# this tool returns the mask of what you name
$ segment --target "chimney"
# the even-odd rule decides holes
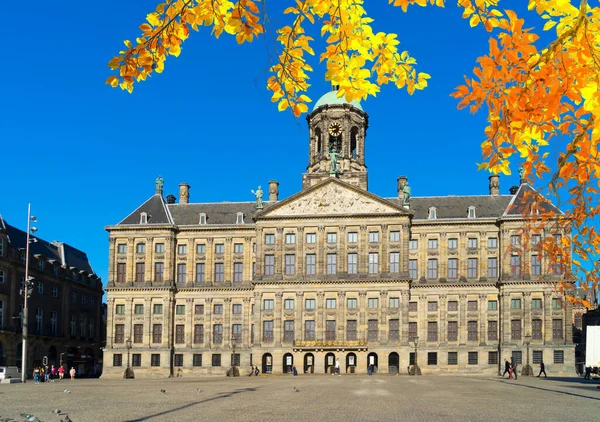
[[[176,200],[176,197],[172,194],[170,194],[166,196],[167,204],[175,204]]]
[[[179,203],[182,204],[187,204],[189,201],[189,193],[190,185],[186,183],[182,183],[178,186],[180,186]]]
[[[398,199],[403,200],[404,200],[405,192],[404,194],[404,189],[407,184],[407,180],[408,180],[406,176],[401,176],[397,178],[397,189]]]
[[[271,180],[270,182],[269,180],[269,201],[278,201],[279,187],[278,189],[279,183],[279,182],[275,180]]]
[[[498,196],[500,190],[499,175],[492,175],[490,176],[489,177],[489,195],[494,196]]]

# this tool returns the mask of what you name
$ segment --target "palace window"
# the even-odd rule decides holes
[[[533,234],[531,238],[531,243],[532,247],[534,247],[538,245],[541,241],[541,235],[539,234]]]
[[[221,304],[214,304],[213,309],[213,313],[216,315],[222,315],[223,313],[223,305]]]
[[[437,352],[428,352],[427,357],[427,364],[431,366],[433,366],[437,365]]]
[[[156,243],[155,246],[155,253],[160,254],[164,253],[164,243]]]
[[[177,344],[181,344],[185,343],[185,327],[183,324],[179,324],[175,326],[175,343]]]
[[[115,325],[114,338],[114,343],[115,343],[119,344],[124,343],[124,324],[117,324]]]
[[[417,336],[417,322],[409,322],[409,334],[408,332],[409,338],[409,342],[414,340]]]
[[[531,275],[537,276],[541,275],[541,260],[539,256],[535,255],[531,256]]]
[[[307,233],[306,236],[306,244],[315,244],[316,242],[316,233]]]
[[[154,367],[159,367],[160,365],[160,354],[151,354],[151,366]]]
[[[449,321],[447,326],[448,330],[448,341],[457,341],[458,337],[458,323],[455,321]]]
[[[378,261],[379,254],[377,253],[369,253],[368,257],[369,261],[368,264],[368,269],[370,274],[376,274],[379,272]]]
[[[213,327],[213,343],[216,344],[221,344],[223,341],[223,328],[222,324],[214,324]]]
[[[327,299],[326,300],[326,309],[335,309],[336,307],[336,299],[334,298],[329,298]]]
[[[498,329],[497,321],[488,321],[488,325],[487,329],[488,333],[488,340],[491,341],[496,341],[497,339],[497,327]]]
[[[478,245],[478,241],[477,238],[468,238],[468,249],[477,249]]]
[[[305,320],[305,324],[304,337],[305,340],[315,340],[315,321],[313,320]]]
[[[400,232],[398,231],[390,231],[390,242],[399,242],[400,240]]]
[[[377,319],[369,319],[368,322],[368,340],[373,341],[378,341],[378,337],[379,332],[378,328],[379,328]]]
[[[534,298],[533,300],[532,298],[531,307],[533,309],[541,309],[542,307],[542,300],[538,298]]]
[[[448,352],[448,365],[457,365],[458,363],[458,353],[456,352]]]
[[[428,324],[427,341],[431,341],[433,342],[438,341],[438,326],[437,322],[429,321]]]
[[[336,340],[336,321],[334,320],[326,320],[325,335],[325,340]]]
[[[389,307],[393,309],[398,308],[399,308],[400,300],[400,298],[398,297],[390,297],[389,302]]]
[[[235,262],[237,263],[234,263],[234,282],[241,282],[243,279],[243,264],[239,262]]]
[[[357,321],[355,320],[348,320],[346,326],[346,340],[350,341],[355,340],[357,340]]]
[[[478,259],[476,258],[468,258],[468,278],[477,278],[478,274]]]
[[[327,233],[326,237],[327,241],[327,243],[337,243],[337,233],[333,233]]]
[[[511,242],[511,246],[515,247],[519,247],[521,242],[520,241],[520,235],[512,235],[510,236]]]
[[[121,367],[122,365],[122,354],[114,354],[113,357],[113,366],[116,367]]]
[[[436,208],[430,206],[428,214],[428,219],[436,219],[437,217],[437,212]]]
[[[409,302],[408,308],[409,312],[417,312],[418,308],[418,303],[414,301],[413,302]]]
[[[521,262],[520,258],[522,258],[518,255],[512,255],[511,258],[511,272],[512,276],[516,277],[520,276],[521,272]]]
[[[193,341],[194,344],[203,344],[204,342],[204,325],[202,324],[195,324],[194,326]]]
[[[554,358],[554,364],[564,364],[564,351],[562,350],[554,350],[553,356]]]
[[[477,311],[478,307],[478,304],[476,300],[469,300],[467,303],[467,310],[470,311]]]
[[[327,274],[331,275],[336,274],[337,270],[337,255],[335,254],[327,254],[327,259],[326,266]]]
[[[215,271],[214,278],[215,282],[223,282],[224,280],[224,263],[215,263]]]
[[[315,308],[315,299],[306,299],[305,302],[305,310],[314,310]]]
[[[263,321],[263,341],[273,341],[273,333],[274,321],[270,320],[268,321]]]
[[[241,243],[235,243],[234,246],[234,253],[237,254],[242,254],[243,252],[243,246],[245,246]]]
[[[498,352],[496,351],[489,351],[488,354],[488,364],[491,365],[497,365],[498,363]]]
[[[535,340],[542,340],[542,320],[540,319],[533,319],[532,322],[532,339]]]
[[[117,247],[117,253],[120,254],[125,254],[127,251],[127,245],[125,244],[118,244]]]
[[[347,270],[348,274],[357,274],[358,254],[356,253],[349,253],[347,256]]]
[[[145,252],[145,243],[137,243],[136,248],[136,253],[139,254],[144,254]]]
[[[294,340],[294,336],[295,332],[294,327],[294,320],[285,320],[284,323],[284,341],[289,342],[295,341]]]
[[[398,273],[400,270],[400,253],[398,252],[391,252],[389,256],[389,266],[390,264],[389,272],[392,273]]]
[[[438,308],[438,302],[436,301],[429,301],[427,305],[428,305],[428,312],[437,312]]]
[[[240,225],[243,224],[244,224],[244,217],[243,213],[239,212],[236,215],[236,224]]]
[[[552,308],[555,309],[561,309],[562,307],[562,300],[559,298],[552,298]]]
[[[511,309],[521,309],[521,300],[519,299],[511,299]]]
[[[457,279],[458,277],[458,259],[454,258],[450,258],[449,260],[448,258],[448,278],[451,279]]]
[[[306,275],[315,275],[316,273],[316,255],[314,254],[307,254],[305,260],[306,258]]]
[[[211,361],[212,367],[220,367],[221,365],[221,354],[212,354],[211,358],[212,362]]]
[[[265,245],[271,245],[275,244],[275,235],[273,234],[265,234]]]
[[[270,276],[274,275],[274,269],[275,259],[274,255],[265,255],[264,259],[265,263],[264,268],[264,275],[266,276]]]
[[[428,249],[438,249],[438,240],[436,239],[428,239]]]
[[[409,250],[417,250],[418,248],[418,240],[410,240],[409,243]]]
[[[378,298],[368,298],[368,308],[371,309],[376,309],[379,307],[378,302]]]
[[[514,340],[520,340],[521,336],[522,324],[520,319],[514,319],[516,320],[511,320],[511,339]]]
[[[379,232],[369,232],[369,242],[372,243],[378,243],[379,241]]]
[[[177,248],[177,251],[179,255],[185,255],[187,252],[187,244],[179,244]]]
[[[117,304],[115,309],[115,313],[118,314],[125,314],[125,305],[123,304]]]
[[[232,305],[232,314],[237,315],[242,314],[242,304],[237,303]]]
[[[409,273],[409,277],[413,279],[416,279],[418,275],[418,261],[415,259],[410,259],[408,264]]]
[[[284,302],[284,309],[289,310],[293,310],[294,308],[294,299],[285,299]]]
[[[488,248],[493,249],[497,248],[497,243],[498,239],[494,237],[490,238],[488,238]]]
[[[456,238],[449,238],[448,241],[448,249],[453,250],[457,249],[458,247],[458,239]]]
[[[428,259],[428,278],[431,279],[437,279],[438,277],[438,260],[436,259]]]
[[[263,302],[263,310],[273,310],[274,308],[274,300],[272,299],[265,299]]]
[[[180,283],[185,283],[186,281],[186,264],[177,264],[177,282]]]
[[[162,343],[162,324],[153,324],[152,329],[152,343]]]
[[[468,321],[467,327],[468,341],[477,341],[478,339],[478,331],[477,329],[478,321]]]
[[[498,273],[497,264],[497,258],[495,257],[491,257],[489,258],[488,259],[488,277],[491,278],[496,278]]]
[[[135,304],[134,309],[134,314],[139,315],[143,315],[144,313],[144,305],[142,304]]]
[[[163,313],[163,305],[161,304],[154,304],[153,307],[153,314],[154,314],[158,315]]]
[[[347,301],[347,308],[350,309],[356,309],[357,307],[357,299],[355,298],[348,298]]]
[[[468,365],[477,365],[478,363],[478,352],[468,352]]]
[[[136,265],[136,274],[135,279],[136,277],[136,282],[142,282],[144,281],[145,271],[145,263],[143,262],[137,262]]]
[[[203,263],[197,263],[196,266],[196,281],[197,283],[201,283],[205,282],[205,264]]]
[[[543,351],[539,350],[535,350],[532,352],[533,358],[533,364],[540,364],[543,360]]]
[[[474,206],[470,206],[468,209],[468,218],[476,218],[476,208]]]
[[[242,341],[242,325],[240,324],[232,324],[232,332],[231,341],[234,343],[241,343]]]
[[[399,319],[390,319],[389,322],[389,340],[399,340],[400,336],[400,330]]]
[[[154,279],[155,282],[163,282],[164,267],[164,263],[162,262],[155,262],[155,266]]]
[[[117,263],[117,282],[118,282],[122,283],[126,281],[126,264],[124,263]]]
[[[196,247],[196,253],[200,255],[204,255],[206,252],[206,245],[204,244],[197,244]]]
[[[295,255],[293,254],[286,254],[285,257],[285,274],[288,275],[294,275],[295,273]]]
[[[563,339],[563,320],[561,319],[553,319],[552,322],[552,327],[553,339],[556,340]]]
[[[176,305],[176,315],[185,315],[185,305]]]
[[[296,237],[295,233],[286,233],[285,238],[285,243],[288,244],[295,244],[296,242]]]
[[[495,311],[497,310],[497,306],[498,302],[495,300],[489,300],[488,303],[488,310]]]
[[[202,225],[206,225],[207,223],[207,217],[205,213],[200,213],[199,216],[199,224]]]
[[[215,244],[215,254],[221,255],[219,254],[224,254],[224,244],[220,243],[216,243],[218,244]]]

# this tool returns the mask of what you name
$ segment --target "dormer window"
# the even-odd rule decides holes
[[[237,214],[236,220],[236,224],[244,224],[244,217],[243,213],[239,212]]]
[[[474,206],[470,206],[468,209],[468,218],[476,218],[476,208]]]
[[[143,212],[141,213],[140,214],[140,224],[147,224],[148,220],[148,216],[147,213]]]
[[[430,207],[429,210],[428,219],[437,219],[437,211],[435,207]]]
[[[207,218],[205,213],[201,213],[200,215],[199,224],[202,225],[206,225],[207,223]]]

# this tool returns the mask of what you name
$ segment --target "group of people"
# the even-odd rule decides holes
[[[63,379],[66,371],[63,365],[57,368],[53,364],[49,369],[47,365],[38,367],[34,367],[33,374],[34,383],[38,384],[41,382],[48,382],[53,381],[58,378],[59,380]],[[74,380],[76,372],[73,366],[69,372],[72,381]]]
[[[509,362],[506,358],[504,359],[505,365],[505,369],[502,375],[502,379],[508,372],[508,379],[512,379],[514,377],[515,381],[517,378],[517,365],[512,356]],[[545,378],[547,376],[545,369],[545,365],[542,360],[540,363],[540,371],[537,377],[540,377],[543,373]]]

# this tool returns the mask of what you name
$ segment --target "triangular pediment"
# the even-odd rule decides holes
[[[334,178],[330,178],[322,182],[292,196],[255,216],[255,219],[275,217],[320,216],[353,215],[391,214],[411,215],[410,211],[368,192]]]

